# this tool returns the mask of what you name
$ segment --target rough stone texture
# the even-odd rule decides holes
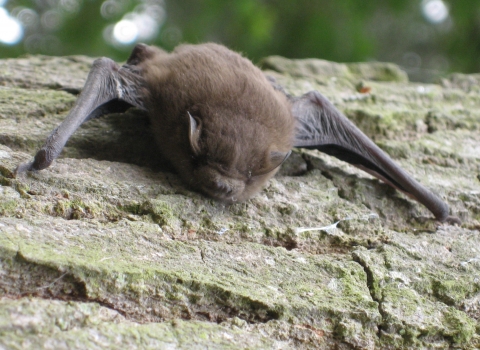
[[[314,151],[295,151],[277,176],[251,201],[226,207],[188,190],[158,157],[146,116],[137,110],[89,121],[78,130],[52,168],[14,178],[15,166],[31,158],[54,127],[64,118],[82,87],[92,59],[84,57],[59,58],[34,56],[20,59],[0,61],[0,348],[9,349],[132,349],[273,349],[478,348],[480,343],[480,76],[455,74],[434,85],[409,83],[404,73],[394,65],[378,63],[340,64],[317,60],[289,60],[278,57],[266,58],[261,65],[294,95],[318,89],[421,182],[431,188],[450,204],[452,212],[464,220],[461,226],[439,225],[425,208],[351,166]]]

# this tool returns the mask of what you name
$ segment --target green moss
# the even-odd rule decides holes
[[[351,63],[347,64],[350,71],[353,75],[363,79],[386,82],[408,82],[408,76],[406,72],[402,70],[399,66],[391,63],[375,62],[368,63]]]
[[[37,118],[41,118],[48,114],[54,114],[65,111],[70,109],[76,98],[67,92],[51,90],[32,90],[16,88],[8,88],[2,87],[0,90],[0,113],[5,117],[13,116],[22,118],[26,117]]]
[[[98,236],[85,233],[79,236],[70,237],[67,245],[53,247],[48,244],[32,245],[27,241],[20,243],[22,260],[36,266],[61,267],[63,271],[67,270],[77,283],[84,284],[88,298],[105,300],[121,296],[124,311],[129,308],[135,309],[142,305],[144,298],[154,298],[156,306],[168,311],[170,315],[181,316],[188,310],[205,310],[221,319],[237,315],[252,322],[263,322],[273,319],[289,319],[293,316],[301,322],[308,322],[314,317],[321,320],[326,317],[338,319],[337,313],[331,310],[341,310],[354,305],[370,312],[352,313],[366,318],[365,323],[372,323],[366,315],[375,315],[376,306],[365,301],[366,290],[362,284],[361,270],[352,274],[347,271],[351,268],[359,269],[356,264],[344,268],[344,263],[328,259],[309,258],[306,265],[295,261],[284,249],[263,247],[259,245],[245,246],[234,246],[219,244],[213,249],[210,241],[202,257],[198,249],[182,242],[157,240],[155,246],[161,257],[159,261],[147,259],[135,234],[129,238],[137,244],[130,245],[125,242],[126,235],[122,234],[122,244],[115,243],[115,238],[100,237],[102,244],[91,242]],[[337,274],[339,290],[333,284],[329,287],[323,286],[326,274]],[[280,281],[284,284],[281,289],[274,288]],[[256,286],[253,291],[250,285],[253,279]],[[251,256],[252,249],[258,253]],[[290,266],[284,276],[285,267]],[[251,258],[255,260],[252,266]],[[300,295],[303,291],[308,294]]]
[[[6,216],[10,216],[14,215],[18,206],[18,200],[9,200],[5,201],[0,201],[0,215]]]
[[[103,216],[105,213],[105,207],[101,206],[94,202],[85,202],[77,198],[75,199],[60,199],[55,202],[51,209],[55,215],[63,217],[67,219],[72,219],[77,220],[83,218],[90,217],[97,217],[101,212]]]
[[[432,284],[433,290],[434,295],[442,301],[449,305],[457,305],[467,298],[467,296],[475,292],[475,284],[466,284],[461,282],[457,280],[453,280],[435,279]]]
[[[251,232],[251,227],[247,224],[249,223],[241,222],[235,222],[235,223],[231,229],[234,231],[241,233],[247,233]]]
[[[130,202],[124,203],[119,206],[121,209],[128,213],[130,213],[136,215],[141,215],[143,210],[142,204],[137,201],[132,201]]]
[[[150,199],[141,204],[140,213],[144,215],[150,215],[153,221],[161,226],[166,226],[171,225],[173,221],[176,217],[173,210],[171,203],[162,200]]]
[[[361,106],[361,108],[355,109],[347,109],[345,113],[365,134],[375,141],[386,139],[390,139],[403,138],[399,136],[408,136],[417,133],[416,126],[416,121],[424,116],[415,111],[404,110],[400,111],[385,109],[374,105],[372,106]]]
[[[117,312],[94,303],[51,301],[31,298],[15,300],[4,299],[0,300],[0,315],[2,327],[0,333],[2,345],[10,349],[25,349],[64,348],[73,349],[96,348],[101,344],[102,348],[115,349],[129,349],[133,348],[154,349],[162,349],[172,347],[186,349],[200,348],[223,349],[270,349],[279,347],[277,342],[266,337],[243,330],[236,327],[230,327],[206,322],[177,320],[165,322],[142,324],[135,323],[127,320]]]
[[[350,82],[354,82],[360,79],[379,81],[408,82],[408,75],[396,65],[391,63],[374,62],[368,63],[346,63],[348,64],[330,62],[319,59],[297,59],[293,60],[284,58],[279,56],[271,56],[261,60],[260,65],[263,69],[276,71],[281,73],[290,74],[295,77],[303,77],[316,78],[320,80],[324,78],[334,77],[339,80],[346,80]]]
[[[0,216],[12,216],[18,214],[21,207],[21,201],[19,193],[12,188],[8,186],[4,186],[0,185]]]
[[[422,347],[433,342],[441,342],[441,339],[450,339],[458,345],[466,344],[470,342],[475,333],[476,323],[464,312],[458,310],[456,306],[461,304],[469,295],[476,293],[475,284],[463,279],[450,280],[446,277],[444,268],[440,268],[436,273],[442,275],[441,279],[435,279],[433,283],[429,283],[432,271],[428,264],[423,261],[427,258],[410,261],[414,256],[404,257],[408,244],[401,244],[399,250],[393,246],[386,245],[373,251],[364,250],[360,249],[354,252],[354,259],[364,266],[367,273],[369,288],[375,299],[379,301],[379,309],[382,315],[382,344],[398,347]],[[440,301],[430,297],[432,292]],[[434,248],[426,244],[425,247]],[[455,306],[447,306],[445,303]]]
[[[444,313],[444,324],[448,327],[445,333],[446,336],[452,338],[453,342],[459,345],[464,344],[470,341],[476,332],[476,327],[477,323],[463,312],[458,310],[454,308],[449,308],[447,312]]]

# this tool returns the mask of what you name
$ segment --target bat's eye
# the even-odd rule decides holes
[[[187,112],[189,120],[189,141],[194,155],[198,155],[202,152],[201,151],[199,143],[201,131],[201,122],[199,118],[196,118],[192,116],[190,112]]]

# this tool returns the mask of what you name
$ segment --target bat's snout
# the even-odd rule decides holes
[[[245,182],[239,179],[236,179],[222,174],[212,167],[204,166],[194,171],[194,183],[191,184],[201,192],[217,200],[230,204],[244,200],[243,195],[245,188]]]

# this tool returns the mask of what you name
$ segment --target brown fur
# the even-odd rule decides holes
[[[284,156],[293,146],[295,121],[290,112],[291,108],[285,95],[275,90],[260,70],[248,60],[218,44],[180,45],[170,54],[153,47],[144,47],[144,51],[135,55],[145,83],[145,106],[149,112],[160,151],[174,166],[183,180],[193,188],[219,200],[230,202],[246,200],[261,189],[265,182],[275,174]],[[190,141],[189,112],[198,123],[199,140]]]

